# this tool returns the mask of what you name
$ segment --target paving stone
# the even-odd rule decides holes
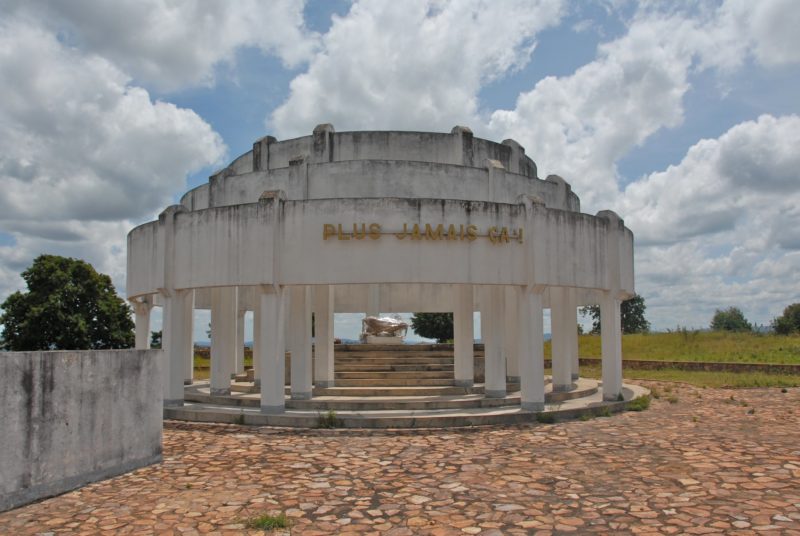
[[[242,534],[244,520],[267,513],[285,513],[293,525],[284,534],[378,534],[382,535],[537,534],[800,534],[800,410],[800,389],[755,389],[744,391],[693,388],[685,385],[641,382],[678,398],[677,404],[655,399],[648,411],[586,421],[450,430],[361,431],[347,430],[294,430],[177,422],[164,423],[164,462],[56,497],[0,514],[0,534]],[[757,409],[755,415],[746,415],[740,406],[729,402],[731,395]]]

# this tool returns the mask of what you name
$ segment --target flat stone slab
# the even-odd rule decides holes
[[[0,515],[0,534],[79,533],[244,534],[242,521],[266,512],[284,512],[292,523],[291,534],[552,534],[797,534],[800,523],[800,389],[721,390],[641,382],[662,392],[647,411],[588,420],[450,430],[302,430],[177,422],[164,424],[164,462]]]

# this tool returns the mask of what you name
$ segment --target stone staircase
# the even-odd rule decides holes
[[[340,426],[366,428],[470,426],[488,424],[509,424],[536,421],[536,414],[520,409],[519,383],[507,382],[507,395],[502,398],[485,398],[484,393],[483,346],[475,346],[475,384],[471,387],[456,386],[453,377],[453,345],[337,345],[335,351],[335,387],[314,387],[312,400],[291,400],[288,382],[290,361],[287,353],[286,412],[281,414],[261,414],[259,388],[252,382],[252,370],[233,379],[231,396],[210,396],[207,382],[198,382],[186,388],[185,407],[165,409],[165,417],[178,419],[298,427],[316,427],[325,413],[334,411]],[[640,388],[635,387],[628,391],[624,402],[604,403],[595,380],[579,379],[570,391],[553,393],[546,378],[545,412],[552,412],[560,418],[620,410]]]

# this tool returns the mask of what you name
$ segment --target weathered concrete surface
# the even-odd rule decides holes
[[[0,510],[6,510],[40,498],[59,494],[87,483],[123,473],[161,460],[162,403],[160,350],[104,350],[97,351],[14,352],[1,354],[0,363]]]
[[[797,442],[800,423],[800,389],[727,390],[649,383],[663,393],[646,412],[555,424],[426,431],[384,431],[322,430],[301,432],[240,426],[166,423],[165,434],[165,463],[83,488],[49,500],[0,514],[0,534],[26,535],[48,532],[60,534],[257,534],[244,528],[243,521],[266,512],[284,512],[291,520],[290,534],[482,535],[685,534],[798,534],[800,525],[800,467]]]

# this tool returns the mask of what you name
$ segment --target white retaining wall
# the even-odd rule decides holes
[[[0,352],[0,512],[35,500],[65,492],[90,482],[100,480],[160,461],[162,456],[162,350],[102,350],[94,351]]]

